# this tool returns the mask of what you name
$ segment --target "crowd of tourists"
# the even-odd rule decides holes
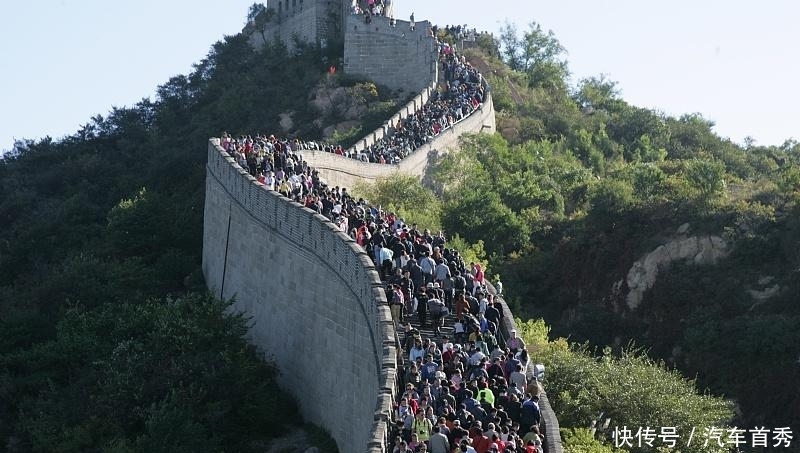
[[[437,136],[479,108],[484,98],[484,90],[480,74],[463,59],[455,56],[455,53],[448,53],[442,60],[442,68],[448,82],[442,91],[436,91],[431,94],[427,103],[413,114],[399,121],[393,133],[387,135],[353,156],[364,162],[396,164],[418,148],[430,142]],[[452,49],[448,45],[445,49]]]
[[[360,2],[359,0],[352,0],[351,3],[350,10],[351,14],[358,15],[364,15],[368,22],[371,17],[378,16],[384,16],[393,18],[393,13],[392,0],[365,0]]]
[[[401,378],[403,390],[394,409],[391,453],[513,452],[542,453],[543,436],[539,430],[538,383],[527,378],[529,357],[524,343],[513,330],[507,339],[502,333],[503,305],[490,290],[480,263],[465,263],[458,251],[449,246],[443,232],[433,233],[352,195],[344,188],[327,186],[316,171],[303,159],[302,151],[319,150],[374,163],[396,163],[478,108],[485,97],[482,76],[446,43],[438,43],[443,85],[420,110],[400,122],[393,133],[358,153],[350,153],[341,146],[263,134],[234,136],[223,132],[219,145],[267,189],[276,191],[329,219],[364,248],[375,264],[385,285],[386,295],[405,355]],[[384,2],[372,2],[371,7],[380,7]],[[459,36],[461,31],[454,27],[451,32]]]
[[[542,452],[543,438],[539,429],[541,415],[538,404],[539,387],[535,379],[528,380],[529,357],[523,341],[513,329],[509,338],[503,338],[501,328],[504,310],[501,301],[489,293],[480,263],[466,266],[456,250],[450,249],[441,233],[434,236],[427,230],[420,232],[415,225],[409,227],[389,213],[377,226],[369,242],[383,277],[389,274],[386,291],[393,319],[401,332],[402,350],[406,354],[402,374],[403,391],[392,417],[394,424],[392,453],[420,452],[447,453],[455,451],[484,453],[495,452]],[[443,322],[448,316],[454,325],[444,333]]]
[[[475,41],[479,34],[476,28],[471,29],[465,24],[463,25],[448,25],[441,29],[458,41]],[[434,33],[436,33],[440,30],[438,27],[434,26]]]
[[[368,220],[355,230],[364,232],[359,238],[373,258],[387,284],[386,291],[393,319],[402,333],[402,349],[406,355],[402,373],[403,392],[393,413],[394,428],[392,453],[420,452],[449,453],[455,451],[484,453],[495,452],[541,452],[543,439],[539,427],[541,416],[538,404],[539,387],[535,379],[528,380],[529,357],[523,341],[513,329],[508,339],[503,337],[501,328],[504,310],[502,302],[490,293],[481,264],[475,263],[466,265],[456,249],[449,248],[441,231],[435,235],[414,225],[408,225],[393,213],[384,213],[373,207],[366,215]],[[452,329],[442,330],[445,317],[453,321]],[[360,211],[355,218],[359,223]]]
[[[242,136],[235,138],[226,134],[223,138],[223,147],[229,151],[238,151],[237,163],[246,168],[256,177],[260,171],[267,177],[269,171],[275,172],[276,165],[265,165],[264,156],[275,151],[292,156],[303,150],[318,150],[356,159],[364,162],[384,164],[396,164],[418,148],[429,142],[451,126],[473,113],[483,102],[485,92],[481,74],[467,62],[463,56],[459,57],[450,46],[445,43],[440,45],[441,53],[441,68],[445,82],[442,86],[442,90],[431,93],[427,103],[413,114],[398,122],[393,131],[366,148],[358,151],[351,149],[344,149],[341,145],[295,139],[277,139],[273,136]],[[277,167],[283,167],[285,171],[294,170],[277,161]],[[293,164],[304,163],[293,158]],[[231,149],[226,145],[237,146]]]
[[[396,442],[391,453],[414,451],[448,452],[541,452],[542,435],[539,431],[538,384],[527,379],[528,355],[523,341],[512,331],[508,339],[502,335],[503,305],[489,289],[482,266],[478,263],[466,263],[458,251],[449,246],[443,232],[433,233],[363,200],[350,195],[345,188],[326,186],[299,153],[315,144],[260,134],[235,137],[223,132],[220,145],[267,189],[276,191],[327,217],[365,249],[375,264],[386,286],[386,294],[407,358],[402,370],[403,393],[393,415]]]
[[[528,359],[524,344],[513,331],[504,349],[495,343],[487,353],[488,346],[479,336],[480,327],[476,327],[464,343],[445,338],[442,343],[423,336],[408,324],[405,330],[404,345],[408,353],[409,362],[404,375],[404,391],[394,412],[394,443],[391,453],[426,452],[440,453],[463,452],[541,452],[543,438],[538,427],[541,417],[538,405],[538,384],[527,380],[525,371]]]
[[[467,62],[464,56],[457,53],[455,49],[447,43],[436,40],[440,68],[442,75],[441,83],[437,90],[430,95],[428,101],[413,114],[399,121],[390,132],[381,139],[362,150],[344,150],[335,145],[324,145],[319,148],[365,162],[385,164],[396,164],[415,150],[427,143],[459,121],[471,114],[480,107],[485,97],[485,85],[481,74]],[[353,13],[364,13],[368,18],[372,11],[381,11],[385,4],[379,1],[373,1],[362,7],[354,2]],[[428,31],[435,37],[435,27]]]

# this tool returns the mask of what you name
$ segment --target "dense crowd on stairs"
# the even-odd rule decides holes
[[[443,82],[437,91],[433,92],[426,103],[413,114],[402,120],[395,126],[393,133],[388,134],[365,149],[347,155],[365,162],[396,164],[412,152],[425,144],[477,110],[484,100],[485,88],[481,74],[466,61],[465,57],[458,55],[451,46],[445,43],[438,43],[439,53],[439,62],[443,76]]]
[[[407,224],[393,213],[371,207],[362,223],[356,215],[360,230],[366,230],[362,238],[363,245],[372,251],[373,258],[387,284],[387,297],[400,337],[403,360],[401,381],[404,389],[393,415],[395,441],[391,453],[424,452],[541,452],[543,439],[539,426],[541,416],[538,405],[539,386],[535,379],[529,379],[526,373],[529,359],[523,340],[513,330],[509,338],[503,338],[500,327],[504,311],[501,299],[495,297],[479,263],[465,264],[457,251],[449,247],[442,232],[435,235]]]
[[[438,89],[430,95],[428,101],[413,114],[399,121],[389,133],[372,145],[360,150],[346,149],[342,145],[296,139],[287,141],[286,146],[293,152],[308,150],[316,150],[328,152],[370,163],[387,164],[397,164],[411,153],[474,112],[481,106],[485,96],[485,86],[482,75],[473,67],[446,42],[437,42],[440,70],[442,75]],[[270,159],[269,153],[275,151],[271,142],[261,137],[247,136],[239,148],[242,155],[240,164],[256,177],[262,174],[269,180],[273,176],[280,182],[280,175],[269,174],[273,166],[262,165],[264,158]],[[258,146],[247,146],[248,141]]]
[[[500,327],[504,310],[498,292],[503,286],[488,284],[480,263],[465,263],[458,251],[450,247],[441,231],[435,234],[350,194],[344,188],[327,186],[302,157],[302,150],[321,150],[374,163],[395,163],[477,109],[485,98],[482,76],[447,44],[437,42],[441,72],[441,87],[421,109],[398,124],[394,132],[365,150],[349,152],[340,146],[262,134],[233,136],[223,132],[220,145],[267,190],[273,190],[328,218],[366,250],[385,284],[386,296],[398,332],[402,356],[400,374],[403,391],[392,414],[394,444],[390,448],[390,453],[426,452],[439,453],[466,452],[489,453],[493,452],[542,453],[543,436],[539,429],[538,383],[526,375],[529,358],[523,341],[513,330],[506,339]]]
[[[326,186],[298,153],[306,145],[302,142],[263,135],[233,137],[224,132],[220,145],[269,190],[274,190],[327,217],[368,252],[385,283],[387,300],[398,332],[402,356],[400,376],[404,390],[392,415],[395,442],[390,453],[406,453],[410,451],[451,452],[541,452],[543,437],[539,430],[538,383],[525,375],[529,359],[523,340],[513,332],[505,339],[500,328],[504,309],[493,284],[489,284],[480,263],[465,263],[459,252],[450,246],[442,232],[433,233],[369,203],[363,198],[356,199],[343,188]],[[265,150],[268,157],[259,162],[249,159],[255,149]]]

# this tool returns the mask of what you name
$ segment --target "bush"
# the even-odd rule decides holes
[[[591,429],[583,428],[578,428],[570,429],[565,427],[560,430],[563,446],[564,453],[613,453],[625,450],[615,449],[601,442],[594,437],[594,433]]]
[[[424,186],[417,177],[407,174],[397,173],[389,177],[379,178],[374,184],[357,184],[354,189],[354,193],[369,199],[370,203],[377,206],[381,206],[384,211],[394,212],[409,225],[415,223],[434,232],[441,230],[441,203],[432,191]]]
[[[58,324],[55,339],[0,356],[0,403],[15,408],[19,417],[4,428],[31,445],[33,451],[62,452],[113,449],[124,452],[132,444],[138,451],[193,451],[250,450],[250,442],[278,434],[298,415],[293,403],[276,385],[277,368],[266,363],[244,339],[248,324],[242,316],[226,314],[229,304],[215,299],[205,292],[180,299],[159,299],[140,304],[105,304],[93,310],[76,307],[69,309]]]
[[[635,431],[639,427],[653,427],[658,431],[660,427],[676,427],[679,434],[688,435],[693,428],[726,426],[733,418],[733,405],[728,401],[698,392],[694,381],[683,378],[679,372],[667,368],[663,362],[653,361],[640,349],[629,347],[615,356],[608,347],[598,355],[585,345],[568,345],[563,339],[545,343],[549,329],[541,319],[524,322],[518,321],[518,329],[526,343],[539,346],[532,357],[543,362],[546,368],[546,389],[560,424],[565,427],[589,427],[602,413],[604,418],[610,418],[610,429],[599,434],[604,441],[610,442],[614,427],[626,427]],[[597,447],[591,443],[587,446],[585,433],[572,431],[572,437],[579,444],[592,450]],[[689,446],[685,451],[716,451],[699,444]],[[645,451],[646,449],[635,446],[630,451]]]
[[[498,194],[494,192],[485,193],[473,192],[468,192],[445,206],[442,222],[447,231],[458,232],[469,242],[475,243],[479,240],[483,240],[490,254],[496,253],[503,254],[524,248],[530,240],[530,226],[522,221],[508,206],[502,203]]]

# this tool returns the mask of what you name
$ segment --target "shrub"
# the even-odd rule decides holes
[[[609,428],[599,434],[604,441],[611,442],[614,427],[632,429],[634,434],[639,427],[652,427],[660,434],[660,427],[675,427],[679,435],[688,437],[693,428],[700,430],[707,427],[725,427],[733,418],[733,408],[731,402],[699,392],[694,381],[685,379],[678,371],[667,368],[663,362],[651,360],[643,350],[632,347],[626,348],[616,355],[608,347],[599,354],[585,345],[568,345],[563,339],[545,343],[549,329],[542,320],[531,320],[524,322],[518,320],[518,329],[526,343],[538,346],[531,356],[546,365],[545,383],[550,399],[562,427],[590,427],[602,413],[604,418],[611,418]],[[572,431],[569,437],[579,445],[595,450],[596,446],[587,443],[585,433]],[[690,445],[685,451],[717,451],[711,447],[704,447],[701,442]],[[630,451],[646,451],[647,449],[634,444]]]

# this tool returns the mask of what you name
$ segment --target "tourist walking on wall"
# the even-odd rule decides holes
[[[447,436],[441,432],[441,425],[433,426],[433,431],[434,433],[429,440],[431,453],[449,453],[450,449],[449,446],[449,442]]]
[[[383,15],[387,17],[390,17],[393,22],[394,13],[393,4],[393,0],[384,0]]]
[[[410,30],[413,31],[415,30],[415,21],[414,14],[412,11],[412,14],[410,16],[410,22],[409,27],[410,25]]]
[[[401,289],[400,284],[395,284],[391,286],[390,309],[393,321],[396,322],[402,322],[402,309],[404,306],[404,295]]]

